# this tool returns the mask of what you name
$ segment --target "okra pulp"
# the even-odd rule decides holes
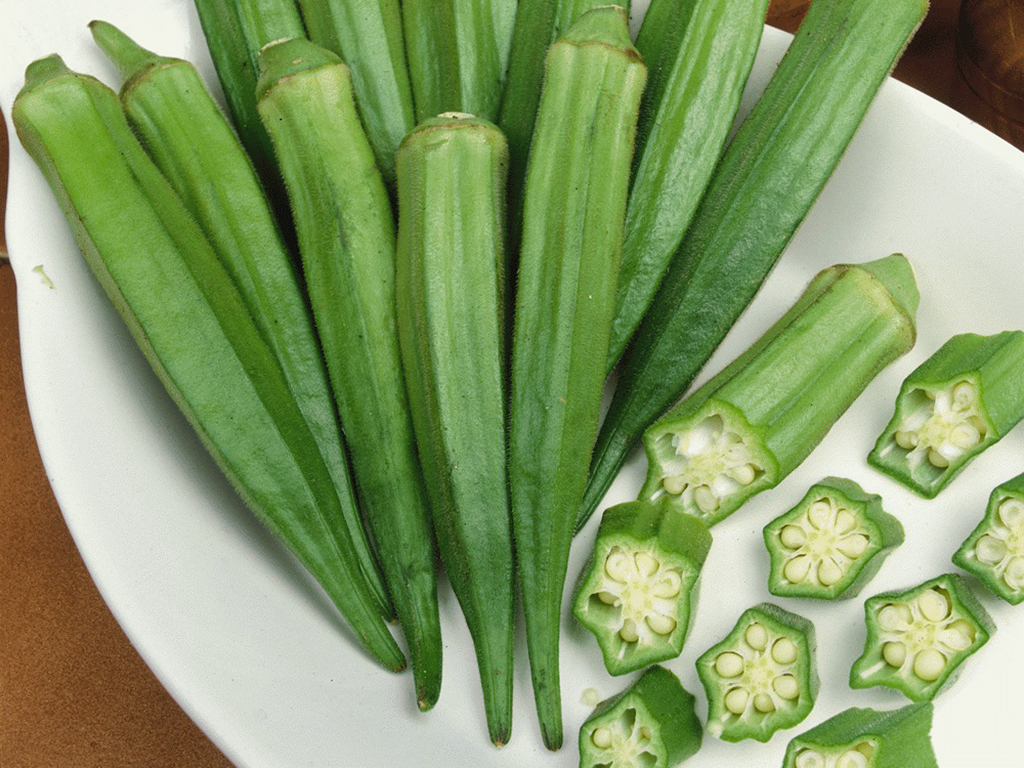
[[[953,557],[953,562],[977,577],[995,594],[1015,606],[1024,601],[1024,473],[996,487],[991,494],[984,517]]]

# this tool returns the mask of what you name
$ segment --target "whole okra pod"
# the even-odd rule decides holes
[[[953,557],[953,562],[977,577],[995,594],[1015,606],[1024,601],[1024,473],[1001,484],[992,491],[984,517]]]
[[[306,40],[281,41],[262,50],[258,106],[274,142],[291,198],[309,295],[350,455],[359,496],[374,536],[386,582],[409,646],[419,708],[431,709],[439,694],[441,678],[441,645],[432,536],[427,499],[422,483],[400,361],[395,313],[395,233],[389,197],[357,115],[347,68],[338,57]]]
[[[513,522],[535,695],[545,744],[555,750],[562,742],[558,662],[560,608],[576,511],[581,500],[588,461],[596,433],[621,244],[627,185],[640,96],[646,71],[628,36],[625,10],[612,6],[589,11],[549,50],[544,88],[530,160],[514,329],[509,436]]]

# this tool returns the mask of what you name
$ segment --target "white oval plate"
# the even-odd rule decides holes
[[[498,752],[487,741],[471,643],[450,589],[443,583],[440,597],[445,636],[445,681],[440,703],[428,715],[416,712],[410,674],[395,676],[376,668],[356,646],[321,593],[290,556],[246,511],[164,392],[83,262],[46,183],[15,140],[12,149],[8,242],[17,276],[25,382],[39,445],[58,502],[94,580],[129,637],[172,695],[233,761],[249,766],[569,766],[577,764],[576,732],[590,710],[580,699],[587,687],[609,697],[630,681],[606,675],[595,642],[565,615],[562,646],[565,748],[554,755],[540,745],[522,641],[517,659],[515,727],[510,745]],[[894,251],[904,251],[916,266],[922,297],[917,348],[880,375],[800,469],[714,530],[715,544],[705,567],[696,624],[682,656],[668,665],[707,710],[693,664],[697,655],[724,636],[744,609],[768,598],[762,526],[797,501],[811,483],[828,474],[846,475],[884,496],[887,509],[902,519],[908,536],[863,595],[910,586],[952,569],[949,557],[979,520],[991,488],[1023,469],[1024,439],[1019,429],[979,459],[935,501],[924,502],[865,465],[864,458],[892,411],[893,399],[902,378],[955,332],[991,333],[1024,326],[1021,267],[1024,257],[1024,155],[961,116],[903,85],[888,82],[833,178],[754,303],[708,366],[712,372],[736,355],[790,304],[817,270],[835,262],[871,260]],[[50,0],[47,4],[0,0],[0,98],[8,114],[27,62],[57,49],[72,67],[116,83],[114,72],[92,43],[85,24],[97,16],[116,23],[150,49],[195,60],[209,83],[215,80],[190,0]],[[1019,732],[1024,713],[1024,615],[984,594],[1001,630],[967,665],[961,680],[937,701],[933,739],[944,768],[1000,768],[1019,764]],[[710,737],[688,765],[739,768],[779,765],[789,738],[849,706],[898,707],[906,701],[890,690],[850,691],[846,677],[864,642],[862,598],[832,605],[793,600],[776,601],[812,619],[817,625],[822,689],[816,706],[806,723],[763,744],[725,744]],[[763,88],[789,38],[768,30],[743,109]],[[639,489],[645,463],[637,456],[609,494],[608,502],[627,500]],[[584,565],[597,520],[578,539],[570,565],[570,584]]]

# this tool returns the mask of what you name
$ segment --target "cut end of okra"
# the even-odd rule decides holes
[[[766,743],[777,730],[794,727],[809,714],[817,694],[818,682],[815,662],[814,629],[810,621],[767,603],[745,611],[733,630],[724,640],[707,651],[697,660],[697,670],[707,693],[709,708],[707,731],[726,741],[734,742],[749,738]]]
[[[775,596],[826,599],[849,598],[855,596],[878,570],[889,552],[905,540],[902,524],[882,509],[880,496],[866,493],[853,481],[829,477],[812,487],[796,507],[772,521],[764,530],[764,538],[770,559],[769,590]]]
[[[850,684],[854,689],[881,686],[897,689],[914,702],[930,701],[954,681],[963,662],[987,642],[996,626],[959,575],[948,574],[904,592],[881,594],[866,601],[867,640],[864,652],[851,669]]]
[[[996,488],[991,495],[984,518],[954,555],[953,562],[979,579],[995,594],[1013,605],[1024,603],[1024,475],[1020,475]]]
[[[621,675],[680,655],[690,624],[691,608],[701,569],[711,543],[711,535],[704,523],[665,504],[636,501],[609,508],[602,519],[589,568],[583,575],[574,600],[574,614],[579,622],[596,636],[607,669],[611,675]]]
[[[877,748],[877,742],[871,739],[863,739],[836,747],[822,748],[813,746],[800,749],[792,760],[787,760],[785,768],[869,768],[874,765],[874,758]]]

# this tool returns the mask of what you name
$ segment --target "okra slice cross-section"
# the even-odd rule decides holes
[[[704,653],[697,661],[697,671],[706,690],[709,707],[707,731],[726,741],[735,742],[749,738],[765,743],[775,731],[792,727],[806,718],[814,704],[818,688],[818,676],[816,672],[814,626],[809,620],[767,602],[745,611],[728,637]]]
[[[601,703],[581,727],[579,736],[580,768],[669,768],[682,762],[700,750],[703,737],[702,729],[694,709],[695,697],[685,690],[674,674],[660,666],[652,666],[627,690]]]
[[[764,538],[770,559],[769,590],[775,596],[827,599],[854,597],[878,570],[890,552],[905,540],[902,524],[882,509],[880,496],[866,493],[857,483],[842,478],[828,477],[811,487],[798,505],[769,523],[764,530]]]
[[[591,561],[581,580],[574,602],[574,614],[579,622],[595,635],[610,675],[621,675],[679,655],[689,629],[692,606],[701,568],[711,544],[711,534],[702,522],[665,504],[638,501],[619,505],[606,511],[602,519]]]
[[[953,557],[953,562],[977,577],[995,594],[1015,606],[1024,600],[1024,473],[996,487],[990,496],[985,516]]]
[[[897,689],[914,702],[929,701],[954,682],[964,661],[984,645],[995,630],[995,624],[959,575],[947,574],[907,591],[886,593],[871,598],[865,603],[867,638],[864,652],[851,669],[850,684],[854,689],[881,686]]]

